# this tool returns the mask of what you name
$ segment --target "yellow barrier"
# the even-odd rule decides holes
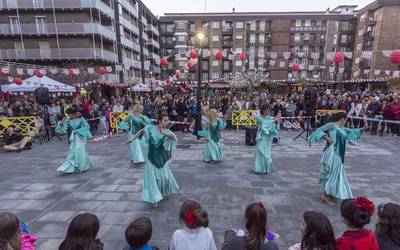
[[[0,118],[0,137],[3,137],[6,132],[6,129],[11,126],[15,129],[17,129],[22,133],[20,134],[26,135],[31,134],[33,131],[36,135],[39,131],[39,128],[35,126],[35,122],[38,118],[35,116],[27,116],[23,117],[10,117]]]
[[[253,112],[255,112],[255,110],[237,110],[239,111],[234,111],[232,114],[232,125],[237,126],[237,130],[239,130],[239,127],[242,126],[255,126],[256,124],[256,119],[253,115]]]
[[[119,132],[119,126],[122,120],[129,116],[129,114],[133,114],[130,112],[122,112],[118,113],[110,113],[109,119],[110,127],[113,128],[114,132],[118,134]]]
[[[325,115],[331,116],[332,114],[339,113],[346,113],[346,111],[344,110],[316,110],[316,112],[315,119],[317,123],[320,121],[320,117],[323,116],[327,116]]]

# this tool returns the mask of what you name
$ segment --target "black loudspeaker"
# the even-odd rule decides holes
[[[314,88],[308,87],[310,88],[306,88],[304,92],[304,100],[303,98],[304,108],[305,114],[309,115],[315,113],[316,107],[317,107],[318,95],[317,90]]]
[[[41,87],[35,90],[35,94],[37,102],[41,105],[50,105],[50,98],[49,89],[45,87]]]
[[[257,129],[254,125],[254,127],[248,126],[249,127],[245,127],[245,144],[251,146],[256,145],[256,137]]]

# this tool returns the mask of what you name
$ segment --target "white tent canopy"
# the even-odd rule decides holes
[[[142,84],[138,84],[128,89],[131,91],[136,92],[150,92],[151,90],[151,89],[148,85]],[[157,85],[156,87],[152,89],[155,91],[163,91],[163,88],[158,86]]]
[[[54,80],[46,76],[44,76],[40,78],[36,76],[33,76],[24,80],[23,80],[21,85],[18,85],[14,83],[6,85],[1,86],[1,90],[4,92],[34,92],[37,88],[41,87],[45,87],[49,89],[50,92],[66,92],[71,93],[76,91],[75,87],[70,86]]]

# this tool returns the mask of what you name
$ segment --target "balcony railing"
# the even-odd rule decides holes
[[[155,35],[159,36],[159,32],[157,28],[156,27],[152,25],[148,25],[146,28],[147,31],[152,31]]]
[[[139,35],[139,29],[135,26],[136,25],[121,15],[119,21],[120,19],[120,23],[124,25],[127,28],[132,31],[137,35]]]
[[[143,16],[141,16],[141,20],[144,26],[147,26],[147,19]]]
[[[324,26],[313,26],[305,27],[301,26],[297,26],[295,27],[291,27],[291,31],[294,32],[319,32],[326,31],[326,27]]]
[[[147,42],[148,40],[149,39],[147,34],[145,33],[143,33],[142,36],[143,40]]]
[[[155,47],[158,48],[160,48],[160,44],[156,41],[153,39],[149,39],[148,44],[150,44]]]
[[[49,23],[39,26],[39,27],[35,24],[27,24],[23,23],[23,24],[13,27],[9,24],[0,24],[0,34],[14,35],[16,34],[39,35],[64,34],[74,34],[72,35],[81,34],[91,34],[93,33],[102,35],[112,40],[116,40],[116,33],[112,29],[97,23]]]
[[[156,60],[160,60],[160,56],[154,53],[151,53],[151,57]]]
[[[137,18],[138,18],[138,9],[137,11],[136,7],[132,6],[127,0],[119,0],[122,6],[123,6],[132,14]]]
[[[3,59],[16,60],[39,59],[43,60],[48,59],[54,60],[71,59],[99,59],[113,62],[117,62],[117,56],[115,53],[105,50],[89,48],[62,48],[58,49],[48,49],[44,50],[38,49],[27,49],[23,50],[7,49],[0,49],[0,58]]]
[[[145,56],[149,56],[149,50],[145,48],[143,48],[143,53]]]
[[[136,48],[140,45],[137,45],[137,43],[124,37],[121,37],[121,40],[122,44],[128,47],[134,49],[138,49]]]

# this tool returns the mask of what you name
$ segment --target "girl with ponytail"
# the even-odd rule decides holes
[[[183,228],[175,231],[172,237],[170,244],[170,250],[196,250],[200,249],[205,250],[217,250],[214,240],[212,231],[208,227],[209,222],[208,218],[208,214],[206,210],[202,208],[200,204],[195,201],[191,200],[186,200],[182,205],[180,209],[179,216],[179,220]]]

